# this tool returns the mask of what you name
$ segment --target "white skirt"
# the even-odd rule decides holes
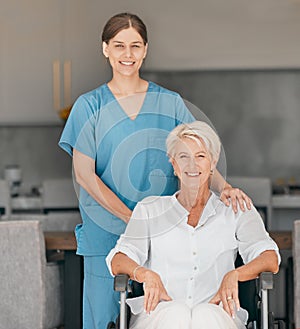
[[[173,301],[166,302],[160,302],[154,311],[149,314],[143,312],[136,315],[132,315],[130,323],[130,329],[245,329],[245,326],[238,317],[232,318],[226,313],[222,307],[212,304],[200,304],[191,309],[184,303]]]

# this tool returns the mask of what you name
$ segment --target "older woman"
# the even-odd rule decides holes
[[[180,182],[180,190],[172,196],[148,197],[137,204],[125,232],[120,238],[116,246],[107,257],[107,263],[113,275],[125,273],[135,280],[144,283],[143,308],[136,305],[130,326],[131,329],[195,328],[245,328],[240,318],[238,292],[238,282],[253,279],[262,271],[277,272],[280,259],[277,246],[265,230],[262,220],[254,207],[244,212],[240,210],[236,213],[230,208],[226,207],[210,189],[210,181],[218,160],[221,146],[220,141],[213,129],[204,122],[197,121],[190,124],[178,125],[167,137],[167,151],[175,172]],[[246,264],[235,269],[234,264],[238,251]]]

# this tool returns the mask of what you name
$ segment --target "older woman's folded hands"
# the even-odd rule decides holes
[[[153,271],[146,269],[145,268],[143,275],[144,279],[142,280],[144,283],[144,308],[147,314],[148,313],[149,313],[155,309],[159,302],[163,300],[166,301],[170,301],[172,300],[170,296],[168,294],[163,284],[159,275]]]
[[[238,296],[238,278],[239,274],[236,270],[232,270],[225,275],[223,279],[220,287],[218,291],[214,297],[209,302],[218,305],[222,302],[224,310],[232,317],[234,318],[235,316],[235,309],[239,309],[240,308],[240,304]]]

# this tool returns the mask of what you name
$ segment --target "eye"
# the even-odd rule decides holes
[[[121,44],[118,44],[114,46],[117,48],[121,48],[125,47]]]
[[[182,154],[178,157],[181,159],[185,159],[188,158],[188,155],[184,154]]]
[[[141,46],[136,44],[136,45],[131,46],[134,48],[141,48]]]
[[[200,154],[199,154],[195,157],[200,158],[205,158],[206,156],[206,155],[202,153]]]

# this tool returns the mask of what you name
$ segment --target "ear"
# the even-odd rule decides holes
[[[171,164],[174,170],[175,172],[177,168],[178,170],[178,166],[175,159],[173,158],[175,157],[171,157],[170,156],[169,161]]]
[[[169,157],[169,161],[172,165],[174,168],[175,161],[176,160],[172,157]]]
[[[211,166],[211,170],[215,170],[216,169],[217,161],[213,160],[215,161],[212,161]]]
[[[105,42],[103,42],[102,45],[102,50],[103,54],[107,59],[109,57],[108,50],[108,44]]]
[[[148,42],[145,46],[145,49],[143,58],[144,60],[147,54],[148,48]]]

